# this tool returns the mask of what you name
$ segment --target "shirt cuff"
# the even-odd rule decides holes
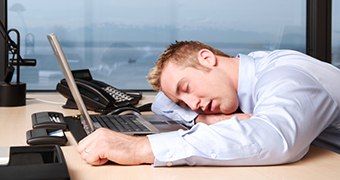
[[[180,130],[176,131],[164,133],[149,135],[147,136],[149,139],[153,153],[155,157],[154,164],[152,165],[157,166],[173,166],[183,164],[185,164],[183,159],[185,159],[186,156],[183,142],[180,131],[184,130]]]

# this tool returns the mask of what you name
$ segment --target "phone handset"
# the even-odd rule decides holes
[[[92,79],[92,77],[88,69],[86,70],[78,70],[72,71],[77,86],[80,92],[82,98],[86,106],[89,110],[93,110],[97,112],[106,113],[118,108],[123,107],[132,107],[138,103],[142,96],[140,93],[132,92],[122,91],[103,82]],[[76,109],[77,107],[73,99],[72,95],[65,79],[62,79],[60,83],[57,84],[56,90],[61,94],[68,99],[65,105],[62,106],[65,108]]]
[[[112,104],[114,104],[116,101],[113,97],[106,92],[99,86],[95,84],[85,80],[81,79],[75,79],[76,85],[79,87],[77,88],[82,88],[88,91],[89,91],[95,95],[96,95],[99,101],[107,105]],[[81,92],[81,89],[80,90]]]

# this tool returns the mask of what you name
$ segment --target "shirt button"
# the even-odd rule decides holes
[[[214,153],[212,153],[211,156],[211,158],[216,158],[218,156]]]
[[[171,158],[173,155],[173,153],[171,152],[167,152],[166,155],[166,157]]]
[[[173,163],[171,162],[167,162],[167,166],[169,167],[173,165]]]

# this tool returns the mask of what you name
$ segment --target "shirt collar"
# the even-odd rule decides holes
[[[239,66],[239,74],[238,87],[238,91],[239,105],[241,110],[245,113],[252,113],[254,108],[253,95],[252,97],[254,87],[255,75],[255,60],[252,56],[248,56],[243,54],[238,54],[236,57],[240,59]]]

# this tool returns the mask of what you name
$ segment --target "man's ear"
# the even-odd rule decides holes
[[[203,49],[199,51],[198,55],[198,59],[201,65],[202,64],[204,66],[208,67],[212,67],[216,65],[217,65],[217,60],[215,55],[210,50],[206,49]]]

